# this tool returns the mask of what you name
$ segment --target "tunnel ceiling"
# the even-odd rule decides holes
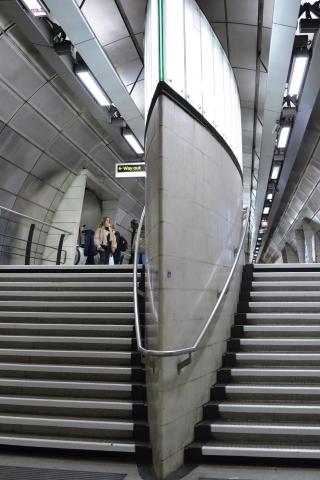
[[[0,1],[0,57],[1,61],[0,74],[0,205],[25,213],[41,220],[50,221],[65,191],[82,168],[86,168],[99,180],[102,190],[109,191],[111,196],[119,198],[128,226],[131,219],[144,204],[144,185],[136,180],[116,182],[114,178],[114,164],[122,158],[106,128],[90,115],[82,102],[57,74],[12,21],[2,10]],[[1,223],[2,230],[5,224]]]

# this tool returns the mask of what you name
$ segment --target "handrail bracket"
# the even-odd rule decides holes
[[[187,358],[184,360],[180,362],[178,362],[177,367],[178,374],[180,375],[182,369],[191,364],[192,360],[192,355],[193,354],[189,353]]]

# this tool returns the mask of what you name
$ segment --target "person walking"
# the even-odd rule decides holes
[[[112,231],[111,223],[109,217],[103,217],[95,233],[94,238],[94,243],[100,255],[100,264],[109,264],[110,257],[116,249],[116,241],[114,233]]]

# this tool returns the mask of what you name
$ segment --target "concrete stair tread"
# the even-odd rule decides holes
[[[248,457],[253,456],[257,457],[286,458],[319,458],[320,452],[320,446],[312,444],[308,445],[294,444],[286,445],[273,443],[265,444],[256,442],[252,443],[247,442],[242,444],[216,441],[211,441],[201,447],[202,455],[227,456],[235,456]]]
[[[254,271],[259,270],[275,270],[273,269],[282,270],[294,270],[315,269],[320,269],[319,263],[310,263],[306,262],[302,263],[293,263],[289,262],[291,263],[276,263],[278,264],[270,263],[257,263],[253,264],[253,267]]]
[[[5,291],[0,291],[0,298],[4,297],[6,298],[15,297],[42,298],[42,297],[55,299],[56,298],[76,297],[78,299],[81,294],[82,303],[84,298],[100,298],[117,297],[122,298],[133,297],[133,292],[128,291],[100,291],[96,292],[88,291],[82,292],[76,291],[60,291],[56,290],[44,291],[34,291],[30,290],[26,291],[17,291],[13,290],[11,291],[7,290]]]
[[[312,425],[307,425],[300,422],[286,422],[280,421],[274,422],[240,421],[222,421],[209,422],[203,422],[199,425],[209,425],[212,433],[231,433],[268,434],[297,435],[295,434],[315,435],[319,436],[320,432],[320,422],[316,422]]]
[[[288,332],[292,331],[293,332],[320,332],[320,325],[288,325],[284,324],[284,325],[279,324],[275,325],[263,324],[257,325],[243,325],[243,332],[275,332],[279,331]]]
[[[84,270],[84,272],[97,271],[112,271],[133,270],[133,265],[129,264],[109,265],[103,265],[100,264],[96,265],[0,265],[0,270],[15,271],[19,270],[20,271],[34,272],[35,271],[47,270],[51,272],[64,271],[64,272],[71,271]],[[142,264],[138,264],[138,269],[140,269],[144,266]]]
[[[31,289],[35,288],[58,289],[63,289],[67,287],[69,288],[84,289],[88,288],[92,289],[96,288],[101,289],[115,288],[119,289],[124,288],[133,288],[133,282],[124,282],[120,281],[116,282],[92,281],[88,282],[72,281],[63,281],[59,282],[55,281],[44,282],[32,281],[25,282],[13,281],[7,282],[2,279],[0,282],[0,288],[8,288],[12,287],[17,288],[26,288]]]
[[[133,307],[133,301],[94,301],[96,302],[88,301],[54,301],[56,302],[40,300],[39,301],[17,300],[13,301],[9,300],[0,300],[0,307],[12,306],[19,307],[23,306],[33,307],[53,307],[57,306],[64,307],[96,307],[116,307],[120,308],[127,307]]]
[[[133,325],[115,324],[80,324],[76,323],[70,324],[60,323],[30,323],[0,322],[0,330],[5,329],[17,329],[55,330],[61,331],[66,330],[72,330],[77,331],[81,330],[86,331],[110,331],[133,332]]]
[[[67,407],[73,409],[77,408],[109,410],[114,409],[126,411],[131,411],[134,404],[135,405],[140,405],[145,406],[145,402],[136,400],[118,399],[118,400],[86,398],[84,397],[70,397],[66,398],[51,396],[19,395],[12,395],[8,394],[6,395],[0,394],[0,405],[9,405],[11,406],[16,405],[31,406],[35,407],[48,406],[55,408]]]
[[[247,360],[254,360],[261,359],[272,360],[270,359],[277,360],[294,360],[292,361],[300,360],[304,360],[309,361],[313,359],[316,360],[320,360],[320,353],[298,352],[300,353],[286,352],[253,352],[255,353],[249,352],[240,352],[236,354],[236,358],[240,360],[246,359]]]
[[[73,373],[103,374],[126,375],[131,374],[134,369],[139,369],[139,367],[123,366],[107,366],[85,365],[70,365],[60,364],[56,365],[52,364],[43,364],[21,363],[6,363],[0,362],[0,371],[9,371],[16,370],[14,371],[37,372],[42,372],[44,373],[49,372],[66,373],[64,372]]]
[[[260,287],[258,288],[271,287],[304,287],[302,288],[309,287],[320,287],[320,280],[308,281],[299,281],[293,280],[289,281],[285,280],[271,280],[267,281],[254,281],[252,282],[252,286],[253,288]]]
[[[30,415],[15,413],[0,413],[0,424],[25,425],[72,428],[108,429],[133,431],[134,425],[146,425],[146,421],[136,420],[129,420],[113,419],[111,420],[103,418],[93,418],[95,417],[86,418],[74,416],[38,415]]]
[[[102,312],[104,313],[98,312],[50,312],[46,311],[42,312],[36,311],[0,311],[0,322],[2,318],[33,318],[35,317],[41,319],[49,318],[70,319],[76,319],[80,322],[85,319],[100,320],[110,319],[114,320],[121,319],[134,319],[134,313],[127,312],[121,313],[123,312]]]
[[[315,296],[316,297],[320,295],[320,292],[318,291],[307,290],[299,291],[298,290],[294,291],[287,290],[283,291],[275,290],[277,291],[252,291],[250,292],[250,296],[251,298],[260,297],[268,297],[272,298],[279,297],[311,297]]]
[[[284,385],[272,384],[250,384],[227,384],[225,387],[227,393],[242,393],[246,394],[263,393],[275,394],[288,395],[296,394],[311,395],[320,395],[320,386],[315,386],[312,384],[306,386],[305,384],[298,384],[294,385],[288,384]]]
[[[63,389],[61,388],[88,390],[102,390],[118,391],[131,392],[134,385],[142,385],[141,383],[123,382],[90,381],[83,380],[79,381],[75,380],[51,380],[19,378],[0,377],[0,386],[13,386],[50,388]]]
[[[208,405],[218,405],[219,411],[222,412],[236,412],[240,413],[242,412],[259,413],[263,414],[270,413],[280,414],[285,413],[296,413],[300,415],[310,414],[312,415],[320,413],[320,403],[311,401],[307,403],[305,402],[302,403],[296,400],[285,401],[273,400],[271,401],[246,401],[236,402],[232,401],[214,402],[209,402]]]
[[[286,319],[290,320],[295,319],[306,320],[310,319],[319,320],[320,323],[320,314],[318,313],[309,313],[297,312],[291,313],[281,312],[269,313],[265,312],[261,313],[256,313],[250,312],[245,314],[247,319],[253,319],[251,320],[258,319],[278,319],[276,320]]]
[[[35,447],[57,449],[85,450],[100,451],[118,453],[136,453],[136,448],[149,448],[149,444],[145,442],[130,440],[124,440],[108,438],[100,439],[84,438],[76,437],[72,439],[61,436],[56,436],[33,434],[34,435],[16,434],[8,434],[0,433],[0,444],[5,445],[28,447]]]
[[[239,340],[241,345],[286,345],[320,345],[320,338],[289,338],[285,337],[281,338],[277,337],[268,338],[266,337],[262,338],[240,338]]]
[[[232,376],[246,376],[250,375],[257,376],[285,376],[289,375],[296,376],[313,376],[315,375],[320,377],[320,369],[315,367],[313,368],[309,368],[301,369],[292,367],[290,368],[283,368],[279,367],[273,368],[248,368],[242,367],[244,368],[231,368],[230,372]]]
[[[106,344],[110,344],[131,345],[132,338],[122,337],[97,337],[79,336],[81,337],[73,336],[51,336],[29,335],[6,335],[2,334],[0,337],[0,342],[31,342],[60,343],[67,343]]]
[[[36,349],[14,348],[0,348],[0,355],[8,355],[17,356],[21,355],[40,356],[71,357],[90,358],[123,358],[130,359],[132,352],[128,351],[116,351],[96,350],[98,351],[90,350],[70,350],[48,349]]]

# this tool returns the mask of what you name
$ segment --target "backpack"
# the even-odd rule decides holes
[[[128,246],[127,240],[122,236],[120,236],[119,241],[119,248],[121,252],[125,252],[127,250]]]

